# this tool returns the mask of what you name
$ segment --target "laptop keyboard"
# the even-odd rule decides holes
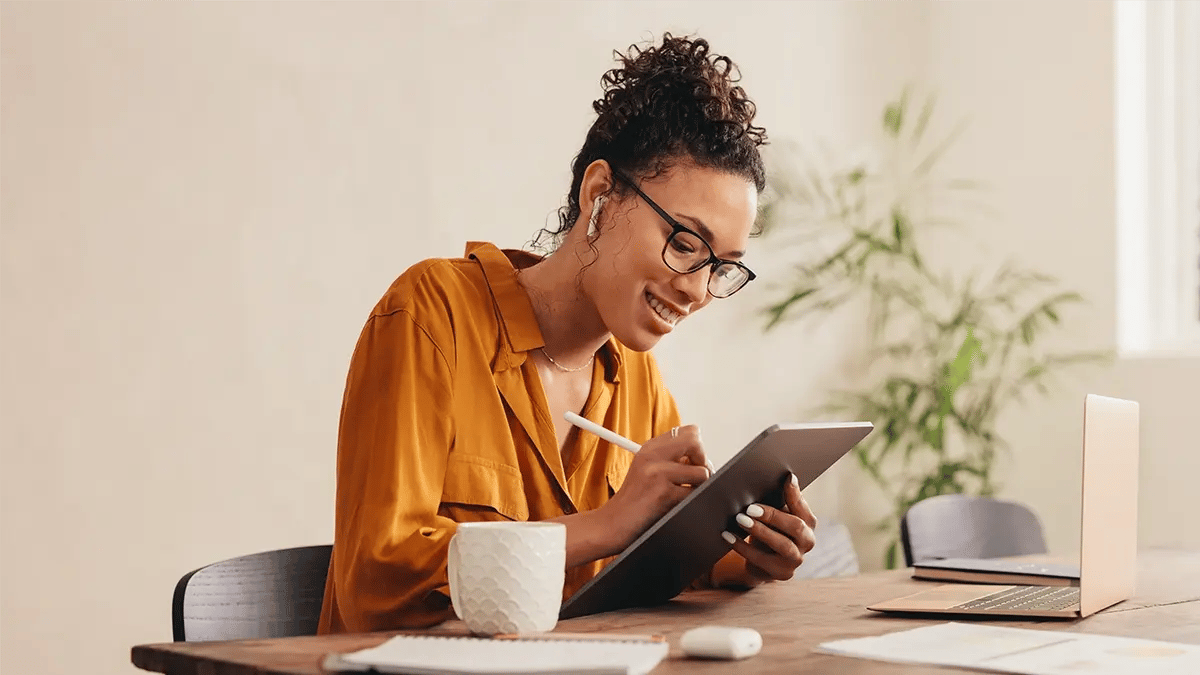
[[[1070,587],[1017,586],[1010,589],[996,593],[956,606],[955,609],[976,610],[1013,610],[1036,611],[1056,611],[1077,607],[1079,603],[1079,587]]]

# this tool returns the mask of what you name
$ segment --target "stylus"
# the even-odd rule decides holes
[[[571,411],[564,412],[565,419],[576,426],[620,447],[635,453],[640,450],[640,445]]]
[[[571,411],[565,411],[564,418],[576,426],[620,447],[635,453],[639,451],[641,446],[635,442],[589,420]],[[707,465],[710,475],[716,471],[714,467],[709,460]]]

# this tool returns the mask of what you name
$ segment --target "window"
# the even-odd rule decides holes
[[[1200,48],[1200,2],[1148,2],[1119,0],[1115,3],[1116,71],[1117,254],[1118,264],[1117,304],[1118,346],[1122,354],[1153,352],[1200,352]]]

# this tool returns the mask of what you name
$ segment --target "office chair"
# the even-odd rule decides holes
[[[205,566],[183,576],[175,587],[172,605],[173,641],[209,641],[315,635],[320,617],[332,545],[318,545],[277,550],[243,556]]]
[[[1047,552],[1042,525],[1031,509],[1017,502],[981,497],[954,494],[931,497],[915,504],[906,513],[900,523],[901,542],[906,566],[929,559],[960,557],[967,558],[993,558],[1043,553]]]
[[[819,522],[816,531],[816,546],[804,556],[804,562],[795,572],[796,578],[816,578],[857,575],[860,571],[858,558],[847,526],[841,523],[831,523],[827,524]]]

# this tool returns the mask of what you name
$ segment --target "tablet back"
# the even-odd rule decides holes
[[[778,424],[763,431],[710,478],[656,522],[598,574],[565,602],[559,615],[563,619],[622,608],[657,604],[670,600],[709,569],[732,548],[721,537],[722,530],[742,534],[734,518],[753,502],[782,508],[782,492],[790,472],[796,475],[802,490],[868,434],[874,426],[867,422]]]

